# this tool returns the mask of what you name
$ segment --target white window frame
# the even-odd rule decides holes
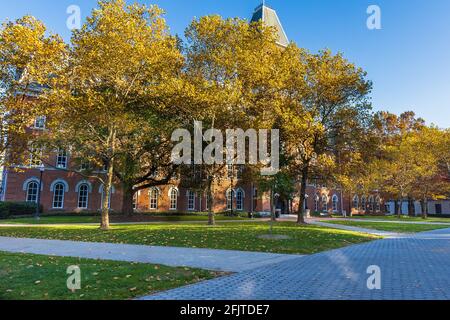
[[[159,193],[158,189],[154,188],[151,188],[149,192],[149,209],[152,210],[158,210],[159,204]]]
[[[169,192],[170,205],[169,210],[173,211],[177,211],[178,209],[178,201],[179,193],[177,189],[175,188],[171,188]]]
[[[361,199],[361,210],[365,212],[366,210],[367,212],[367,197],[365,196],[364,195]]]
[[[68,156],[67,151],[63,149],[59,149],[57,153],[56,162],[56,167],[62,169],[67,169],[68,163]]]
[[[334,213],[335,211],[335,213],[339,211],[339,199],[337,195],[333,195],[332,200],[332,207]]]
[[[352,206],[353,208],[357,210],[361,209],[360,208],[360,204],[359,197],[360,196],[356,195],[353,197]]]
[[[89,205],[89,185],[85,184],[82,184],[79,188],[78,192],[77,205],[78,209],[88,209]],[[82,189],[85,188],[86,188],[86,193],[84,203],[85,201],[85,206],[80,206],[82,194]]]
[[[243,211],[244,209],[244,193],[240,188],[236,193],[236,210],[239,211]]]
[[[375,200],[375,211],[377,212],[381,212],[381,199],[378,195]]]
[[[233,206],[233,200],[234,191],[231,189],[230,189],[226,191],[226,201],[227,211],[232,210]]]
[[[137,210],[138,206],[138,192],[137,192],[133,195],[132,204],[133,210]]]
[[[46,127],[46,116],[39,116],[35,118],[33,128],[36,129],[44,130]]]
[[[60,182],[54,186],[53,192],[52,207],[54,209],[64,209],[64,201],[66,189],[64,184]],[[61,206],[55,206],[56,198],[59,185],[60,186],[62,186],[62,194],[57,196],[62,198],[61,199],[61,200],[57,202],[61,202]]]
[[[35,181],[29,181],[26,187],[27,192],[26,195],[26,202],[31,203],[36,203],[38,202],[39,188],[39,183]],[[29,199],[30,195],[30,187],[32,184],[36,185],[36,194],[34,195],[35,199],[34,201],[30,201]]]
[[[315,212],[319,212],[320,198],[317,194],[314,199],[314,206]]]
[[[324,195],[322,197],[322,211],[323,213],[328,212],[328,203],[329,199],[328,196]]]
[[[196,199],[195,192],[191,190],[190,189],[187,193],[188,212],[189,211],[195,211],[195,201]]]
[[[369,212],[374,212],[375,206],[374,202],[374,198],[375,197],[371,196],[369,198],[368,204],[369,202]]]

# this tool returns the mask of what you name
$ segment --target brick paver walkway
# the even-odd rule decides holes
[[[143,298],[148,299],[227,300],[244,299],[266,300],[281,299],[301,300],[314,299],[361,300],[380,300],[384,299],[413,300],[431,299],[446,300],[450,299],[450,229],[443,229],[399,238],[386,239],[348,247],[279,263],[181,288]],[[367,285],[367,268],[375,264],[381,268],[381,290],[368,290]]]

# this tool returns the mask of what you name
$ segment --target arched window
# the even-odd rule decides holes
[[[88,207],[89,190],[89,186],[86,184],[81,184],[83,185],[79,186],[78,197],[78,208],[81,209],[87,209]]]
[[[355,195],[353,199],[353,203],[352,205],[354,209],[359,210],[359,199],[358,195]]]
[[[170,210],[177,210],[178,208],[178,190],[175,188],[171,188],[170,191],[169,196],[170,194]]]
[[[372,212],[374,211],[374,198],[375,197],[371,196],[369,198],[369,211]]]
[[[328,212],[328,197],[325,195],[323,195],[322,198],[322,212]]]
[[[149,192],[149,198],[150,202],[149,206],[150,210],[157,210],[158,208],[158,202],[159,192],[157,188],[151,188]]]
[[[26,199],[27,202],[36,203],[37,203],[38,193],[39,185],[37,182],[33,181],[32,181],[28,183],[26,188],[27,192]]]
[[[316,195],[314,199],[314,208],[315,212],[319,212],[319,209],[320,199],[318,195]]]
[[[381,211],[381,199],[378,195],[376,198],[376,211],[379,212]]]
[[[239,189],[236,194],[236,209],[239,211],[243,211],[244,209],[244,192],[240,189]]]
[[[363,196],[361,199],[361,208],[363,212],[364,210],[364,213],[367,209],[367,200],[366,196]]]
[[[190,211],[194,211],[195,209],[195,192],[191,190],[189,190],[187,195],[188,199],[188,210]]]
[[[53,197],[53,206],[51,206],[55,209],[60,209],[64,208],[64,199],[65,187],[63,183],[58,183],[54,186]]]
[[[233,208],[233,197],[234,193],[233,190],[229,189],[226,193],[227,210],[232,210]]]
[[[332,201],[333,211],[334,212],[338,212],[339,210],[339,199],[337,195],[333,195]]]

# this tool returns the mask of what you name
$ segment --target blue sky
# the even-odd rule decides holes
[[[450,0],[444,0],[311,0],[267,0],[267,4],[277,10],[279,16],[289,39],[314,52],[322,48],[329,48],[335,52],[340,51],[350,60],[365,69],[374,84],[372,99],[375,110],[386,110],[397,113],[411,109],[429,122],[445,128],[450,127],[450,18]],[[139,2],[148,3],[156,3],[167,11],[166,18],[173,34],[182,34],[185,28],[193,18],[209,14],[219,14],[225,17],[235,17],[250,18],[255,7],[260,4],[260,0],[152,0]],[[96,0],[0,0],[0,20],[14,19],[26,14],[31,14],[44,21],[51,31],[61,34],[67,41],[70,37],[70,32],[66,27],[66,10],[69,5],[77,5],[81,8],[83,17],[89,14],[92,8],[96,6]],[[379,5],[382,13],[382,30],[369,30],[366,26],[367,15],[366,8],[373,4]]]

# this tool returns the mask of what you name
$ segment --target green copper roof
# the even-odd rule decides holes
[[[256,8],[251,20],[251,22],[256,22],[262,20],[265,25],[273,27],[277,30],[278,38],[277,43],[282,46],[286,47],[289,43],[289,41],[276,12],[276,11],[262,4]]]

